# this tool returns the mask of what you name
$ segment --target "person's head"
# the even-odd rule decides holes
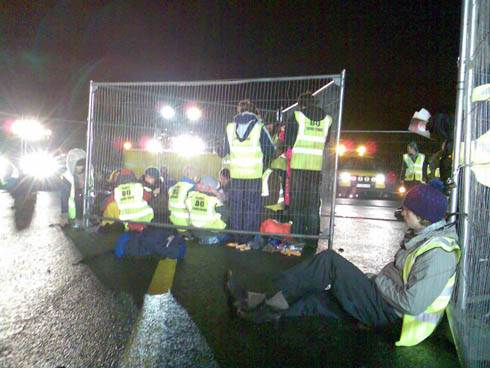
[[[411,141],[407,146],[407,150],[409,154],[413,155],[418,153],[418,146],[416,142],[415,141]]]
[[[220,170],[218,177],[221,187],[225,187],[230,181],[230,171],[228,168],[224,168]]]
[[[218,180],[213,176],[210,175],[206,175],[201,178],[200,183],[201,184],[208,186],[213,189],[217,189],[219,186]]]
[[[79,175],[85,172],[86,161],[84,157],[83,159],[78,160],[75,165],[75,173]]]
[[[199,171],[194,166],[190,165],[183,168],[183,176],[190,178],[192,180],[197,183],[198,181],[199,183]]]
[[[148,167],[144,172],[144,181],[150,185],[154,185],[158,182],[160,175],[160,173],[158,169],[154,167]]]
[[[448,203],[446,196],[438,189],[434,186],[430,185],[418,185],[410,190],[406,195],[403,202],[403,206],[402,215],[408,227],[414,230],[420,230],[428,226],[433,223],[443,220],[446,214]]]
[[[137,179],[135,175],[131,169],[122,169],[119,174],[116,181],[116,186],[123,185],[121,184],[136,183]]]
[[[116,183],[119,176],[121,172],[121,170],[119,169],[115,170],[113,170],[110,175],[108,179],[108,183],[112,186],[114,186]]]
[[[258,115],[258,111],[253,103],[248,99],[244,99],[239,102],[237,106],[237,110],[238,114],[239,114],[246,112],[250,112],[255,114]]]
[[[316,106],[317,102],[311,91],[307,91],[299,95],[297,102],[298,103],[298,107],[300,110],[309,107]]]

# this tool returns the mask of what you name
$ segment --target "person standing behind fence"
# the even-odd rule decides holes
[[[256,107],[248,100],[243,100],[238,103],[238,114],[234,117],[234,121],[228,124],[226,128],[226,142],[223,150],[219,153],[221,157],[230,154],[230,174],[231,180],[230,201],[232,214],[231,223],[231,228],[235,230],[258,231],[260,226],[260,214],[262,207],[261,200],[262,178],[264,164],[273,155],[275,148],[270,136],[258,115]],[[252,241],[254,235],[236,235],[236,242],[241,243]]]
[[[183,175],[180,181],[171,187],[168,192],[169,199],[168,200],[168,207],[170,214],[169,218],[172,224],[179,226],[190,226],[189,217],[189,212],[186,206],[186,200],[190,192],[194,190],[195,184],[200,181],[197,169],[192,166],[186,166],[183,170]],[[186,229],[177,229],[181,232],[186,232]]]
[[[319,214],[320,202],[320,187],[322,178],[323,154],[324,148],[332,118],[322,108],[318,107],[315,97],[309,92],[304,92],[298,98],[298,108],[288,120],[285,131],[285,147],[292,147],[290,165],[290,183],[289,187],[290,199],[290,205],[289,210],[290,218],[293,222],[291,232],[297,234],[319,235],[320,229],[320,218]],[[314,247],[318,246],[318,240],[307,240],[308,244]]]
[[[407,149],[408,153],[403,154],[403,159],[401,173],[400,177],[403,185],[408,189],[410,189],[415,186],[427,182],[427,163],[425,159],[425,155],[419,152],[417,144],[414,140],[407,145]]]

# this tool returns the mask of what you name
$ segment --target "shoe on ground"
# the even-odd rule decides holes
[[[284,311],[279,310],[267,304],[263,303],[253,309],[237,308],[237,316],[242,319],[255,323],[278,322],[282,316]]]
[[[233,276],[232,270],[228,270],[224,276],[224,290],[227,297],[228,304],[230,311],[233,316],[237,316],[237,312],[239,308],[247,309],[247,291],[237,283]]]

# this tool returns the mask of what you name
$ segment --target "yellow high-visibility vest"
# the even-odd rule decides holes
[[[238,179],[259,179],[262,177],[263,167],[263,155],[260,143],[260,139],[261,131],[263,127],[263,123],[255,123],[255,124],[247,138],[243,141],[239,140],[236,134],[236,123],[233,122],[228,124],[226,131],[230,148],[230,177]]]
[[[149,222],[153,219],[154,214],[153,210],[144,199],[144,189],[142,183],[128,183],[126,184],[122,184],[116,187],[114,191],[114,198],[120,211],[119,218],[122,221]]]
[[[278,201],[276,204],[272,205],[264,206],[264,207],[274,211],[278,211],[283,210],[285,209],[285,205],[284,194],[282,183],[280,183],[280,189]],[[268,182],[270,177],[273,172],[273,170],[269,168],[264,172],[262,179],[262,197],[266,197],[270,195]]]
[[[186,200],[188,196],[189,191],[194,187],[194,184],[181,181],[177,183],[169,189],[168,194],[169,194],[168,207],[170,214],[169,218],[172,224],[176,225],[185,226],[189,226],[189,213],[186,206]]]
[[[332,123],[332,119],[328,114],[323,120],[317,121],[310,120],[309,118],[300,111],[295,111],[294,114],[296,120],[299,126],[296,140],[292,150],[292,154],[290,166],[293,169],[321,171],[323,162],[323,153],[326,139],[328,134],[329,128]]]
[[[423,341],[434,331],[442,317],[445,310],[450,300],[455,280],[455,274],[453,274],[448,281],[441,293],[431,305],[427,307],[425,311],[416,316],[405,314],[403,318],[402,330],[400,340],[396,342],[396,346],[413,346]],[[460,248],[454,239],[445,237],[430,239],[424,244],[416,248],[413,252],[409,253],[405,261],[403,269],[403,283],[408,282],[409,275],[412,267],[415,262],[417,257],[430,250],[438,247],[443,249],[448,252],[456,252],[458,263],[460,258]]]
[[[217,230],[226,228],[226,223],[221,220],[221,214],[216,212],[216,208],[223,206],[223,204],[215,197],[201,192],[193,191],[186,200],[186,205],[189,212],[190,224],[195,227],[205,229],[215,229]]]
[[[414,181],[412,180],[422,181],[423,177],[423,165],[425,158],[424,154],[419,153],[416,158],[415,163],[412,159],[409,154],[404,154],[403,157],[404,162],[406,163],[407,169],[406,169],[404,181]]]

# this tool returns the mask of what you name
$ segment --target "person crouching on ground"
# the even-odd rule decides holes
[[[154,167],[148,167],[144,172],[139,181],[143,185],[145,192],[149,193],[150,197],[148,201],[149,206],[153,209],[154,213],[154,221],[165,223],[168,218],[168,194],[165,190],[165,186],[161,179],[160,173],[158,169]]]
[[[183,175],[180,181],[168,189],[168,209],[170,214],[169,219],[172,224],[178,226],[190,226],[189,217],[189,212],[186,206],[186,200],[191,192],[195,190],[194,187],[200,181],[198,170],[192,166],[186,166],[183,170]],[[178,228],[177,230],[182,233],[186,233],[187,236],[191,236],[191,233],[185,229]]]
[[[379,274],[370,278],[347,260],[332,250],[326,250],[282,273],[276,281],[280,290],[269,300],[264,294],[250,293],[239,287],[229,272],[225,283],[230,302],[238,316],[256,322],[263,322],[269,320],[277,320],[282,317],[320,315],[327,318],[342,319],[354,319],[367,326],[380,327],[391,324],[402,323],[401,337],[396,346],[411,346],[420,343],[434,331],[449,302],[455,279],[456,268],[460,255],[455,225],[446,223],[447,200],[444,194],[430,185],[418,185],[408,192],[404,200],[402,214],[408,230],[394,261],[386,265]]]
[[[189,212],[190,225],[199,229],[216,230],[221,230],[226,228],[229,217],[229,210],[218,197],[219,193],[218,191],[219,183],[213,176],[202,176],[200,183],[196,184],[195,191],[190,193],[186,201],[186,205]],[[200,244],[216,244],[222,241],[220,236],[215,231],[199,231],[197,230],[193,232],[197,237]]]

